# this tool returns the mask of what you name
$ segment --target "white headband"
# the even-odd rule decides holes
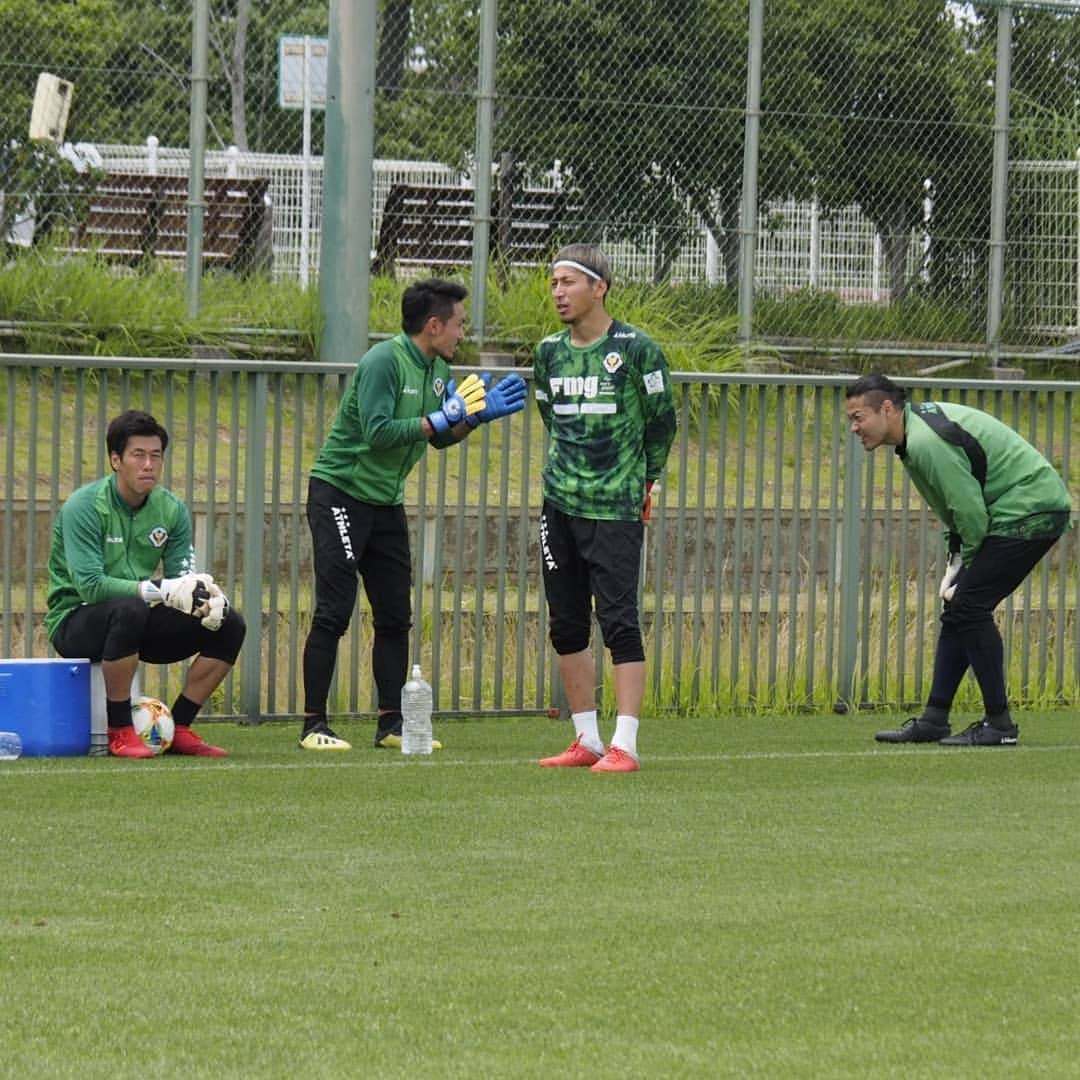
[[[554,270],[564,266],[578,270],[597,281],[604,281],[602,275],[595,270],[577,261],[566,259],[561,259],[552,264],[552,269]]]

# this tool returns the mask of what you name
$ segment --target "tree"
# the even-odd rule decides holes
[[[819,141],[814,167],[816,191],[827,209],[857,204],[876,227],[882,241],[893,303],[904,300],[912,284],[905,267],[913,230],[940,232],[949,216],[955,225],[958,199],[979,206],[981,222],[986,220],[985,178],[989,176],[989,123],[974,129],[966,122],[979,84],[974,59],[964,48],[963,36],[950,11],[937,0],[835,0],[830,5],[807,8],[808,37],[816,43],[810,59],[820,89],[820,112],[813,117],[830,136]],[[933,200],[933,220],[923,222],[928,181]]]

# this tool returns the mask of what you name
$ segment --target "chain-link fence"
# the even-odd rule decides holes
[[[1053,352],[1080,334],[1080,4],[1061,0],[1009,5],[1003,49],[998,5],[916,0],[771,1],[764,7],[759,51],[744,0],[500,0],[495,43],[491,252],[499,270],[541,265],[562,238],[600,240],[608,247],[619,279],[695,287],[703,314],[735,315],[742,240],[754,250],[753,335],[790,351],[854,346],[985,349],[998,296],[1002,342],[1013,349]],[[184,256],[193,4],[188,0],[0,0],[0,230],[17,245],[97,250],[121,264]],[[205,260],[242,271],[269,268],[276,279],[314,280],[319,264],[328,0],[211,0],[206,175],[237,181],[207,188]],[[376,154],[372,265],[383,275],[470,269],[477,208],[473,200],[482,4],[448,4],[439,0],[380,0],[378,8]],[[1002,237],[994,233],[996,91],[1008,88],[1009,167],[996,190],[1008,193]],[[760,95],[752,173],[757,195],[756,227],[740,219],[747,172],[748,73],[759,69]],[[990,272],[996,248],[1003,253],[1004,278],[996,289]]]

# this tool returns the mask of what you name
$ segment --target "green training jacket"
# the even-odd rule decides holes
[[[905,442],[895,450],[915,486],[951,535],[950,549],[959,549],[964,565],[969,564],[987,536],[1046,539],[1059,536],[1068,528],[1071,503],[1065,484],[1050,462],[1013,429],[982,410],[951,403],[925,403],[919,407],[938,411],[970,437],[976,454],[980,448],[985,458],[985,481],[980,484],[967,451],[960,445],[940,436],[908,403],[904,411]]]
[[[583,348],[570,344],[568,328],[549,336],[537,345],[534,356],[535,396],[539,413],[551,436],[550,454],[543,473],[543,496],[564,513],[594,520],[640,520],[647,481],[656,481],[662,474],[676,431],[674,400],[668,364],[660,347],[639,329],[614,320],[603,338]]]
[[[49,561],[49,583],[45,629],[50,641],[64,618],[82,604],[91,604],[137,594],[139,582],[157,576],[160,567],[164,577],[177,577],[196,570],[190,516],[185,504],[166,487],[154,487],[140,508],[134,509],[121,498],[114,474],[82,486],[67,499],[53,525]]]
[[[405,480],[428,446],[421,424],[422,418],[442,405],[450,368],[440,356],[428,361],[409,335],[402,333],[371,348],[359,361],[331,429],[310,472],[361,502],[384,506],[403,504]],[[448,431],[429,440],[439,450],[457,442]]]

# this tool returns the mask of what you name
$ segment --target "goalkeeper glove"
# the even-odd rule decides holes
[[[139,595],[147,604],[163,603],[170,607],[201,619],[210,613],[210,586],[214,582],[209,574],[196,574],[192,573],[176,578],[169,578],[140,582],[139,587]]]
[[[470,374],[458,388],[451,380],[447,387],[447,394],[440,409],[429,414],[426,418],[436,433],[444,433],[470,415],[483,409],[486,391],[484,384],[475,374]]]
[[[963,566],[961,557],[959,553],[952,553],[947,568],[939,587],[939,596],[946,601],[951,601],[955,594],[957,579]]]
[[[510,415],[525,408],[527,392],[525,381],[516,373],[508,374],[494,386],[490,386],[491,374],[479,375],[486,389],[485,405],[481,410],[469,416],[467,421],[471,427]]]
[[[209,595],[208,606],[209,612],[201,618],[202,626],[209,630],[214,631],[219,629],[230,609],[229,601],[223,591],[216,583],[211,581],[208,587]]]

